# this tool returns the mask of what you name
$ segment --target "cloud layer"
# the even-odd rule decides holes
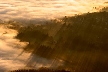
[[[24,61],[26,61],[29,56],[29,54],[27,54],[27,53],[23,55],[24,57],[20,58],[22,57],[18,58],[20,57],[17,58],[17,57],[20,53],[22,50],[22,48],[26,46],[26,43],[21,42],[18,40],[13,38],[17,33],[17,31],[10,29],[9,30],[6,26],[0,25],[0,72],[4,72],[6,70],[16,69],[22,67],[24,67],[25,66]]]
[[[0,0],[0,16],[3,18],[29,18],[27,19],[36,18],[51,18],[58,17],[66,15],[70,15],[82,13],[94,11],[96,11],[92,8],[96,6],[96,7],[99,6],[107,6],[108,4],[103,2],[107,2],[107,0]]]

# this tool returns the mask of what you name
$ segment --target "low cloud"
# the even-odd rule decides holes
[[[16,36],[17,32],[17,31],[10,29],[9,30],[6,26],[0,25],[0,72],[3,72],[8,70],[17,69],[25,66],[25,63],[24,63],[28,58],[30,54],[25,53],[27,54],[21,54],[25,57],[27,58],[17,58],[17,57],[22,51],[24,46],[25,48],[26,44],[26,43],[18,41],[20,40],[14,39],[14,36]]]
[[[82,13],[97,11],[98,10],[93,9],[93,7],[97,7],[102,6],[100,7],[107,6],[107,4],[103,3],[108,1],[106,0],[95,0],[97,1],[93,0],[92,1],[90,0],[65,0],[67,1],[59,0],[46,0],[42,1],[38,0],[40,1],[36,0],[12,0],[13,1],[5,0],[1,0],[0,3],[0,9],[4,9],[4,11],[1,11],[0,14],[2,14],[1,17],[4,18],[2,17],[7,18],[19,18],[21,17],[28,18],[32,19],[30,18],[47,18],[58,17],[66,15],[69,16],[67,15],[72,15]],[[5,16],[2,16],[3,15]]]

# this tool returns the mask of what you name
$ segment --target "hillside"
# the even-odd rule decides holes
[[[61,60],[64,62],[63,66],[57,67],[60,69],[68,69],[75,72],[107,72],[108,70],[108,48],[108,12],[103,11],[101,12],[88,13],[81,15],[77,15],[73,17],[66,17],[59,20],[52,20],[47,22],[47,23],[40,25],[33,25],[19,28],[18,30],[19,34],[15,37],[21,40],[19,41],[25,41],[30,43],[24,49],[24,51],[28,52],[32,52],[32,53],[44,58],[57,60]],[[30,63],[26,64],[29,65],[29,64]],[[31,59],[32,61],[32,58]],[[53,63],[52,64],[53,66]]]

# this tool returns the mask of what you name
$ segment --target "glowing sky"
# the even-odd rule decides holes
[[[51,18],[63,16],[67,15],[71,15],[76,14],[88,12],[94,11],[96,10],[92,8],[95,7],[95,6],[99,8],[99,6],[107,6],[108,4],[107,5],[107,0],[0,0],[0,17],[3,18],[28,18],[28,19],[35,18]]]

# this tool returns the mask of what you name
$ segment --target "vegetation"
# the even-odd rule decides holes
[[[24,50],[24,51],[28,52],[32,52],[32,53],[45,58],[50,59],[57,59],[62,60],[64,61],[64,65],[57,68],[60,69],[68,69],[72,71],[73,72],[107,72],[108,70],[108,48],[108,12],[104,11],[100,11],[102,12],[87,13],[82,15],[78,15],[73,17],[67,17],[55,20],[48,21],[44,24],[40,25],[31,25],[24,27],[22,27],[18,28],[18,35],[15,37],[23,41],[29,42],[29,43]]]

